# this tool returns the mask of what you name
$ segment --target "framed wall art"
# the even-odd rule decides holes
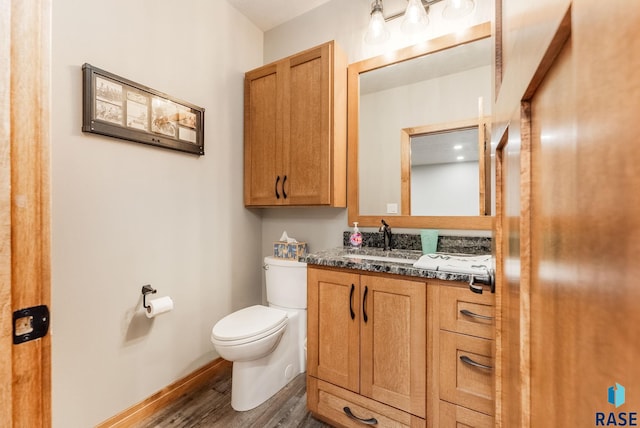
[[[204,108],[189,103],[85,63],[82,67],[83,77],[83,131],[199,155],[204,155]]]

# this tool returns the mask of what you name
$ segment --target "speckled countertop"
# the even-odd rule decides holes
[[[398,250],[384,251],[380,248],[368,248],[354,249],[347,247],[340,247],[307,254],[299,260],[310,265],[315,265],[356,270],[368,272],[377,272],[440,280],[469,282],[470,274],[454,273],[417,268],[413,267],[413,262],[419,259],[422,255],[422,251],[410,250]],[[404,263],[399,260],[391,262],[361,258],[362,256],[387,257],[398,259],[406,259],[409,263]]]

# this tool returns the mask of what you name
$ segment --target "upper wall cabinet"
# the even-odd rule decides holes
[[[333,41],[248,72],[245,77],[244,146],[244,206],[261,207],[286,205],[346,207],[346,76],[347,64],[346,57]]]

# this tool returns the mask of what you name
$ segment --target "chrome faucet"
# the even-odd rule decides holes
[[[392,234],[391,227],[386,223],[384,219],[381,220],[382,225],[380,226],[379,231],[383,233],[384,243],[384,250],[387,251],[392,249]]]

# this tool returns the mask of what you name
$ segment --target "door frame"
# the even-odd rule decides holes
[[[50,306],[50,172],[49,168],[50,136],[50,112],[51,0],[30,1],[4,0],[0,5],[0,326],[0,378],[4,379],[0,387],[0,418],[5,426],[51,427],[51,342],[50,335],[16,345],[13,344],[13,314],[15,310],[42,305]]]

